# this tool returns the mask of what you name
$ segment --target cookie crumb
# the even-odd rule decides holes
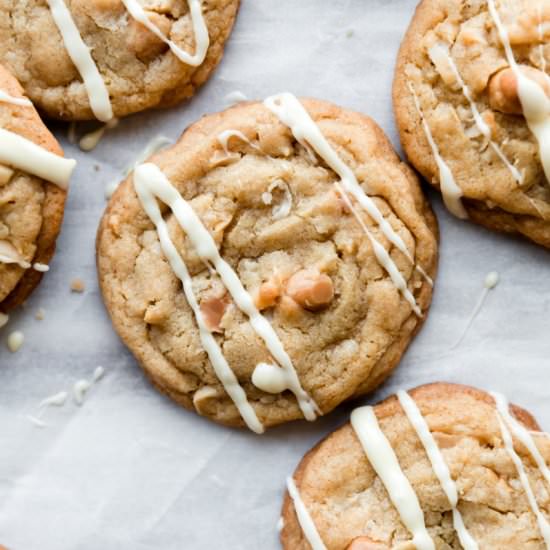
[[[24,334],[20,331],[13,331],[8,335],[7,342],[7,347],[12,353],[16,353],[22,346],[24,342]]]
[[[353,29],[349,29],[346,33],[346,36],[348,39],[353,37],[354,35],[354,31]]]
[[[85,290],[85,285],[84,281],[80,278],[74,278],[71,282],[71,292],[79,293],[83,293]]]
[[[45,316],[45,311],[43,308],[39,308],[36,313],[35,315],[35,319],[40,321],[44,320]]]

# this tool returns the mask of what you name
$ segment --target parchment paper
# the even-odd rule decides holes
[[[14,550],[210,550],[214,548],[261,550],[279,549],[276,528],[286,476],[290,474],[306,450],[349,417],[350,404],[313,424],[302,422],[272,430],[264,436],[219,427],[177,407],[154,391],[112,330],[100,298],[95,276],[94,247],[95,231],[105,205],[104,189],[156,134],[176,138],[186,126],[204,114],[226,108],[225,95],[238,89],[252,99],[283,91],[327,99],[373,116],[397,145],[390,95],[393,68],[398,45],[415,7],[415,0],[245,0],[223,61],[211,80],[190,102],[172,110],[141,114],[124,120],[117,129],[110,131],[94,152],[86,154],[65,142],[66,125],[53,125],[69,156],[79,158],[57,254],[41,287],[0,334],[0,543]],[[547,252],[523,241],[497,235],[471,224],[457,221],[443,210],[438,196],[432,195],[441,225],[441,261],[434,302],[426,325],[391,380],[365,402],[374,402],[398,389],[438,380],[455,381],[501,391],[536,414],[543,426],[550,427],[549,358],[550,257]],[[50,426],[40,430],[26,419],[44,397],[71,387],[77,379],[90,377],[98,364],[106,368],[106,377],[91,390],[84,405],[49,410],[44,419]],[[502,282],[492,291],[461,346],[451,350],[480,294],[487,272],[498,270]],[[26,342],[19,352],[13,355],[3,346],[8,333],[16,328],[25,332]],[[75,276],[87,282],[85,294],[70,294],[69,284]],[[46,309],[45,321],[33,319],[38,307]]]

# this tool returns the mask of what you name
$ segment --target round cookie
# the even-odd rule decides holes
[[[111,115],[119,117],[154,107],[168,107],[192,96],[197,88],[204,83],[221,59],[225,42],[231,31],[239,5],[238,0],[38,0],[4,1],[0,6],[0,59],[14,73],[38,108],[50,117],[68,120],[110,119]],[[91,54],[86,70],[99,104],[110,102],[111,114],[106,106],[93,109],[82,71],[72,61],[71,49],[82,59]],[[68,37],[70,28],[81,37],[63,41],[60,25],[65,25]],[[155,30],[149,29],[140,22],[140,16],[146,18]],[[173,42],[173,50],[182,55],[180,60],[161,36]],[[59,14],[54,20],[53,13]],[[190,8],[194,10],[192,18]]]
[[[115,328],[155,385],[178,403],[218,422],[233,426],[247,425],[255,431],[306,416],[310,421],[344,401],[371,391],[391,373],[428,312],[437,260],[437,223],[413,172],[398,158],[384,134],[370,118],[315,99],[299,101],[288,93],[259,102],[243,103],[221,113],[207,116],[187,129],[177,144],[136,169],[113,195],[98,231],[97,258],[100,286]],[[189,273],[188,282],[180,264],[182,258]]]
[[[56,240],[62,223],[68,178],[74,167],[74,161],[61,159],[63,152],[56,140],[44,125],[34,107],[23,95],[23,90],[13,76],[0,65],[0,284],[0,312],[9,311],[24,301],[38,284],[54,253]],[[39,171],[42,166],[44,174],[34,175]],[[9,161],[13,155],[16,166]],[[16,159],[23,149],[22,159]],[[57,181],[52,183],[44,178]],[[20,138],[26,138],[20,144]],[[32,144],[39,146],[35,150]],[[28,170],[24,165],[28,161]]]
[[[517,0],[423,0],[419,5],[401,46],[397,63],[393,93],[395,113],[403,147],[410,161],[428,181],[441,190],[447,205],[454,214],[493,229],[510,233],[518,233],[546,247],[550,247],[550,101],[550,80],[546,74],[550,57],[550,1],[524,2]]]
[[[436,383],[398,394],[373,407],[363,407],[352,412],[352,422],[332,433],[306,455],[289,482],[282,513],[282,547],[289,550],[367,550],[482,549],[503,550],[511,548],[544,550],[550,511],[550,473],[545,465],[550,459],[550,436],[541,432],[534,418],[523,410],[509,405],[504,397],[460,385]],[[459,503],[453,506],[449,496]],[[534,494],[534,504],[528,500]]]

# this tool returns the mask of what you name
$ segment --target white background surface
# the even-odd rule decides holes
[[[26,306],[0,334],[0,542],[13,550],[210,550],[214,548],[271,550],[279,548],[276,529],[285,477],[291,473],[305,451],[349,416],[349,404],[313,425],[302,422],[272,430],[264,436],[219,427],[177,407],[153,390],[112,330],[97,288],[94,260],[95,231],[105,205],[104,189],[154,136],[160,133],[175,139],[187,125],[203,114],[225,108],[224,95],[239,89],[252,99],[284,91],[327,99],[373,116],[397,145],[390,96],[392,73],[398,45],[416,4],[415,0],[245,0],[221,65],[209,83],[188,103],[170,111],[146,113],[125,120],[88,155],[65,143],[67,155],[78,158],[63,229],[51,271]],[[550,264],[549,253],[528,243],[487,232],[481,228],[452,219],[433,196],[441,227],[441,259],[433,306],[425,327],[407,353],[395,375],[368,402],[373,402],[399,389],[439,380],[455,381],[504,392],[536,414],[543,426],[550,427],[550,407],[548,403]],[[47,429],[36,428],[25,418],[44,397],[71,387],[78,378],[89,377],[99,364],[108,372],[80,409],[73,404],[46,413]],[[494,269],[501,274],[501,283],[490,295],[461,347],[451,350],[481,292],[485,275]],[[12,355],[3,345],[9,330],[22,329],[27,337],[23,350]],[[85,294],[70,294],[69,287],[72,277],[82,277],[87,285]],[[47,310],[44,322],[33,319],[39,306]],[[62,141],[66,125],[53,126]]]

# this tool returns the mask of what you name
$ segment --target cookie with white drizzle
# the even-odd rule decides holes
[[[453,214],[496,230],[523,235],[543,246],[550,247],[550,77],[546,74],[550,57],[550,0],[475,0],[422,0],[400,48],[394,83],[394,106],[402,144],[409,159],[428,181],[441,190],[445,203]]]
[[[152,107],[168,107],[192,96],[197,88],[204,83],[221,59],[225,43],[231,31],[239,5],[239,0],[33,0],[23,2],[11,0],[0,4],[0,17],[5,23],[0,30],[0,59],[17,77],[34,103],[50,117],[71,120],[99,119],[104,122]]]
[[[62,223],[66,194],[70,176],[75,166],[75,161],[63,158],[63,153],[58,143],[42,122],[31,102],[24,96],[22,88],[8,71],[0,65],[0,311],[9,311],[24,301],[40,281],[54,253],[56,240]]]
[[[189,128],[174,147],[156,155],[136,169],[113,195],[98,232],[97,252],[100,286],[115,328],[157,387],[181,404],[228,426],[246,424],[255,431],[302,417],[312,420],[345,400],[369,392],[391,373],[428,312],[437,260],[437,224],[412,171],[400,161],[382,132],[370,118],[318,100],[299,100],[287,93],[260,102],[246,103],[204,118]]]
[[[398,394],[373,407],[362,407],[353,411],[350,423],[332,433],[306,455],[287,485],[289,489],[283,506],[281,539],[283,548],[290,550],[431,550],[437,549],[494,550],[517,548],[541,550],[550,546],[550,440],[529,413],[507,402],[504,396],[454,384],[436,383]]]

